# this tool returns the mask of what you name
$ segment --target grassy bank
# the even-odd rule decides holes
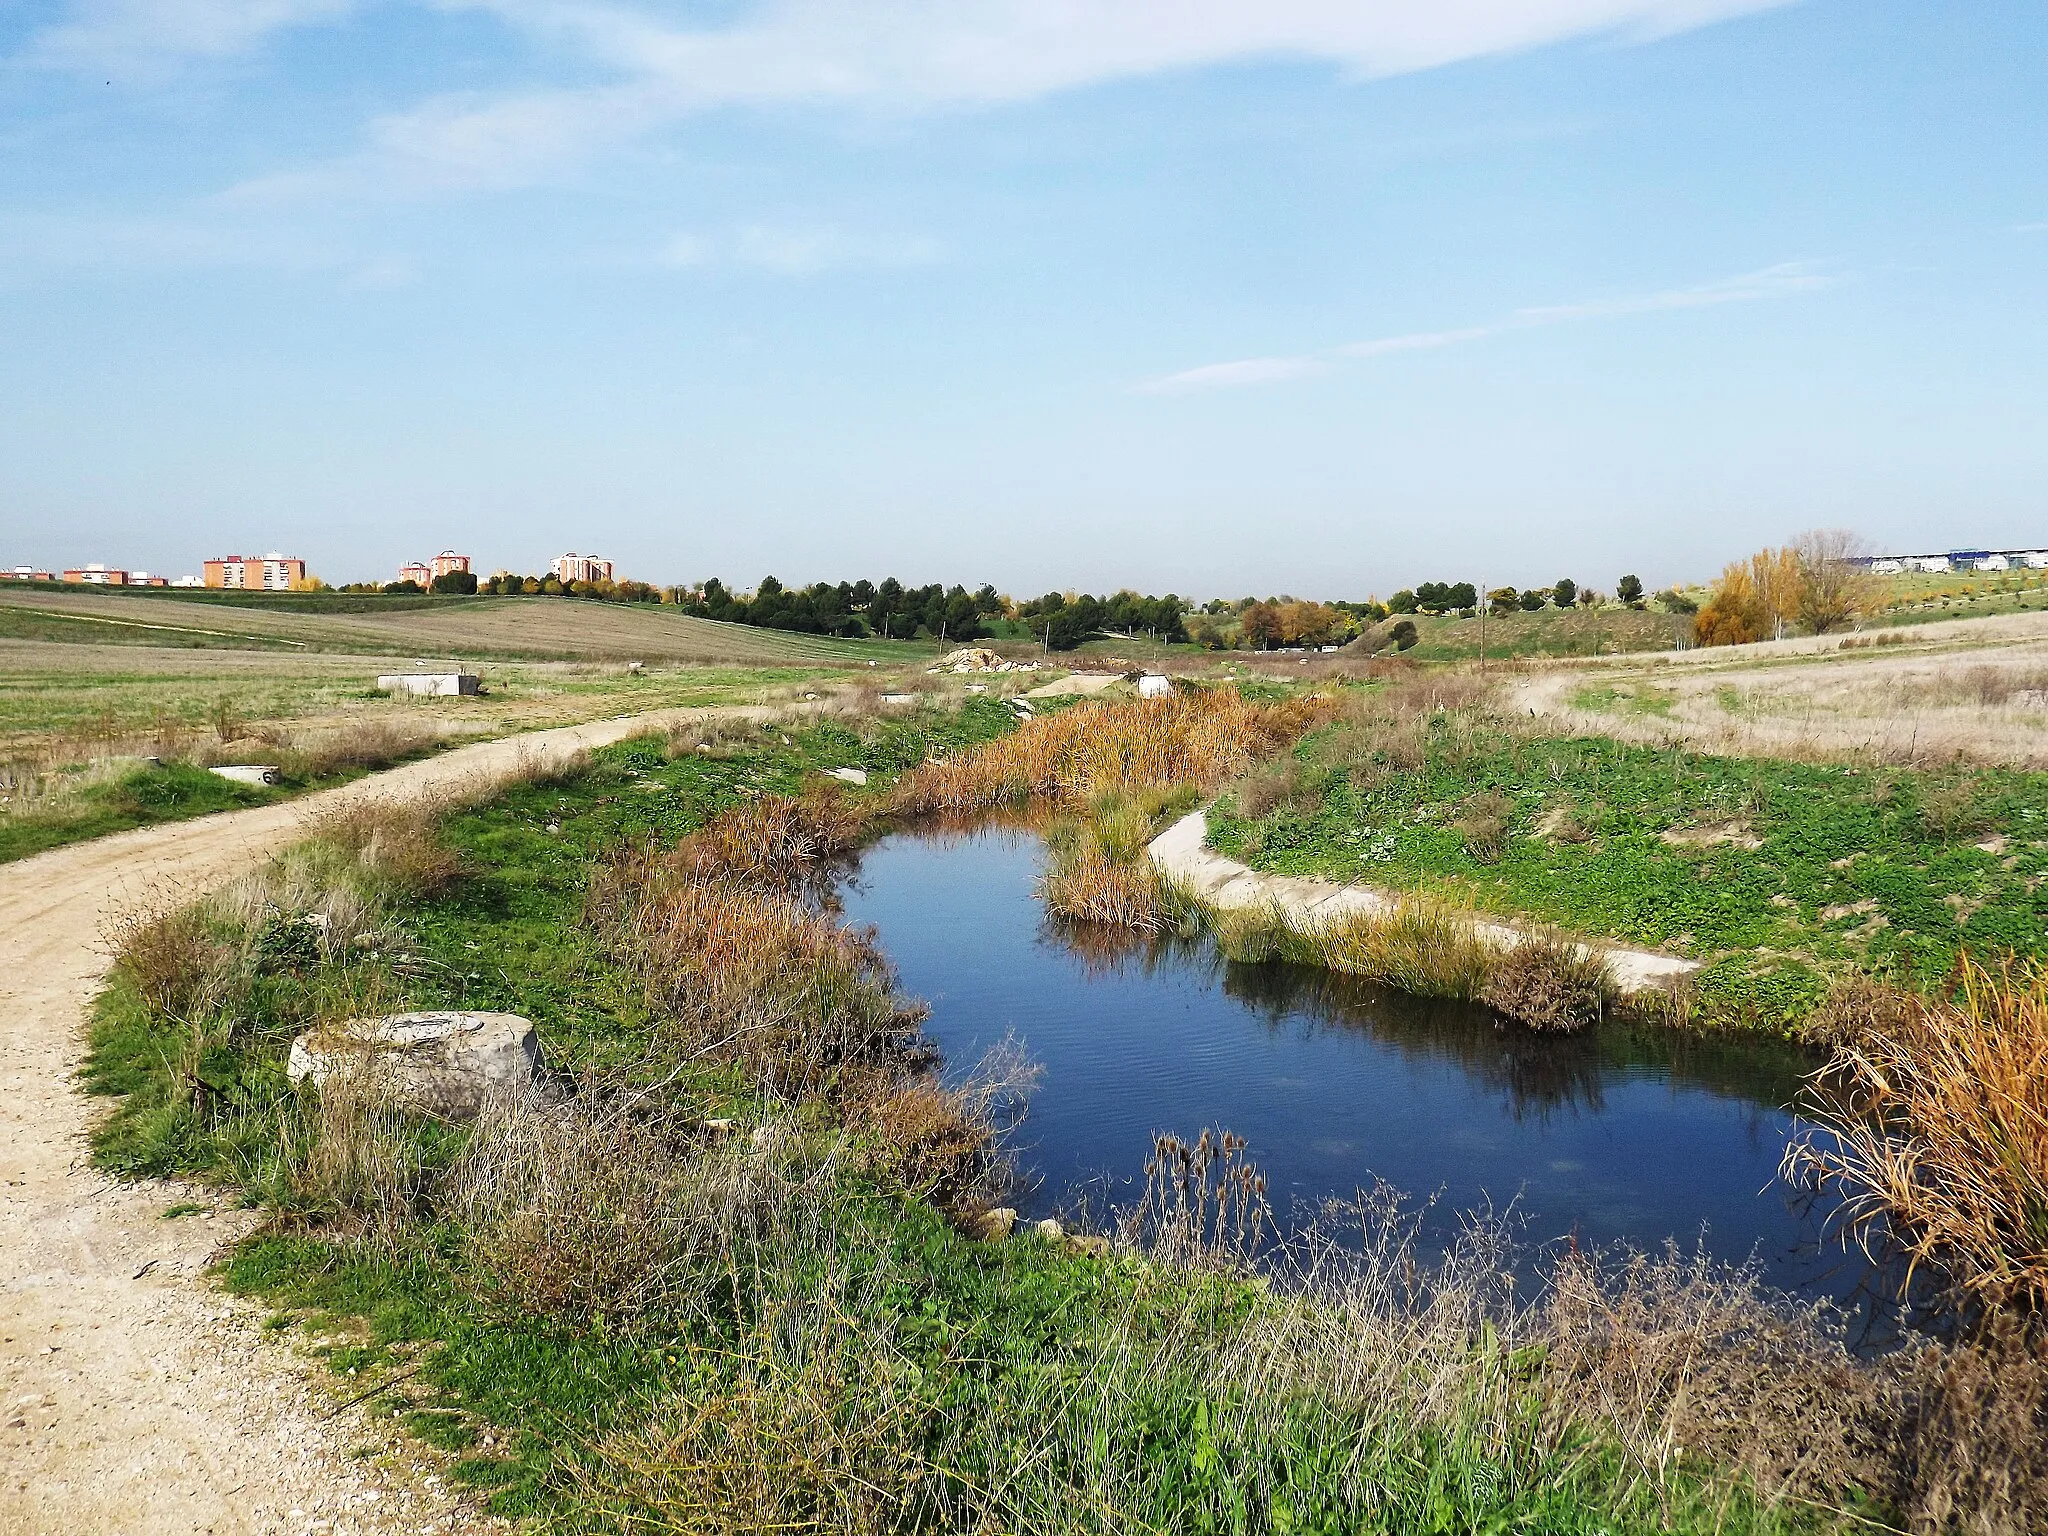
[[[1340,719],[1236,785],[1211,816],[1211,845],[1258,869],[1426,891],[1442,900],[1701,959],[1697,1004],[1710,1021],[1788,1030],[1813,1017],[1839,982],[1866,977],[1924,991],[1947,976],[1964,950],[2048,956],[2048,900],[2036,894],[2048,867],[2048,775],[2017,770],[1864,768],[1728,758],[1593,739],[1559,739],[1489,710],[1468,680],[1419,678],[1359,691]]]
[[[87,1084],[116,1101],[94,1149],[101,1166],[131,1176],[189,1173],[266,1210],[269,1222],[227,1261],[228,1284],[271,1300],[280,1328],[303,1327],[417,1436],[450,1449],[456,1474],[501,1509],[565,1529],[650,1531],[1786,1531],[1862,1529],[1883,1506],[1931,1527],[1960,1509],[1986,1528],[2039,1507],[2033,1483],[1988,1490],[1953,1442],[1967,1397],[1940,1362],[1857,1367],[1816,1319],[1777,1310],[1736,1279],[1677,1261],[1567,1259],[1539,1297],[1516,1294],[1490,1228],[1441,1265],[1414,1249],[1412,1222],[1384,1198],[1330,1214],[1331,1231],[1248,1267],[1266,1230],[1257,1178],[1229,1139],[1161,1140],[1146,1201],[1101,1244],[973,1238],[1002,1187],[993,1130],[1014,1075],[991,1069],[979,1089],[942,1090],[883,959],[804,898],[832,849],[905,805],[1010,790],[1022,769],[1093,762],[1113,777],[1140,757],[1018,751],[1009,710],[982,701],[897,718],[726,728],[621,743],[547,780],[510,780],[472,802],[331,821],[260,874],[198,908],[132,923],[95,1032]],[[285,1085],[282,1056],[297,1031],[368,1011],[448,1005],[513,1010],[533,1019],[565,1096],[499,1105],[466,1126],[432,1121],[341,1077],[316,1094]],[[866,788],[826,787],[816,769],[866,769]],[[943,772],[920,766],[935,755],[980,765]]]
[[[305,748],[274,740],[256,743],[258,754],[279,769],[275,784],[257,785],[230,780],[211,772],[203,759],[113,759],[55,771],[40,771],[20,763],[0,764],[0,863],[115,832],[270,803],[346,782],[362,774],[423,756],[447,744],[439,732],[405,729],[379,721],[335,734]]]

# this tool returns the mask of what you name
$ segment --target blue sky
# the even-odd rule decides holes
[[[110,561],[181,573],[221,550],[288,548],[340,582],[449,545],[524,571],[571,547],[653,580],[874,577],[1227,594],[1380,595],[1422,579],[1610,584],[1625,569],[1663,584],[1812,525],[1847,525],[1896,548],[2048,543],[2048,11],[2033,1],[1741,0],[706,0],[14,0],[0,20],[0,564]]]

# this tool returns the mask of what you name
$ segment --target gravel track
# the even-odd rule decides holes
[[[326,1367],[260,1336],[261,1310],[223,1297],[205,1276],[211,1258],[249,1225],[247,1214],[221,1213],[164,1219],[165,1207],[194,1193],[166,1185],[113,1183],[91,1169],[86,1139],[96,1107],[75,1088],[89,1010],[110,962],[102,938],[110,915],[136,903],[202,893],[250,869],[300,833],[316,811],[358,798],[420,795],[711,712],[676,709],[484,742],[293,802],[120,834],[0,866],[0,1532],[98,1536],[102,1533],[461,1532],[503,1528],[467,1507],[443,1485],[435,1453],[401,1439],[367,1407],[335,1414],[340,1395]]]

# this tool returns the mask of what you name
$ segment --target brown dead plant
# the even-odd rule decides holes
[[[1487,1006],[1542,1033],[1575,1033],[1601,1021],[1613,1003],[1615,990],[1606,958],[1585,945],[1547,936],[1532,936],[1497,953],[1479,997]]]
[[[1820,1130],[1788,1145],[1783,1172],[1793,1181],[1839,1188],[1852,1219],[1875,1228],[1883,1220],[1913,1262],[1943,1269],[1963,1290],[1992,1306],[2016,1303],[2038,1312],[2048,1307],[2048,973],[2008,961],[1994,969],[1963,959],[1949,1000],[1927,1002],[1840,1052],[1815,1080],[1810,1113]]]

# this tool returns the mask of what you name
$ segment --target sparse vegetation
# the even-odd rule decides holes
[[[2017,1531],[2042,1495],[2023,1458],[1998,1485],[1953,1474],[1987,1417],[2026,1412],[2025,1380],[1958,1351],[1876,1368],[1852,1361],[1825,1315],[1787,1312],[1748,1281],[1678,1257],[1565,1257],[1536,1292],[1512,1285],[1508,1234],[1481,1223],[1441,1262],[1418,1248],[1413,1214],[1375,1194],[1276,1247],[1245,1147],[1222,1135],[1159,1146],[1149,1195],[1108,1251],[1034,1237],[978,1243],[957,1227],[988,1201],[997,1088],[944,1093],[917,1059],[884,965],[801,898],[811,872],[882,807],[926,803],[935,752],[978,764],[946,787],[1049,782],[1087,823],[1073,835],[1106,857],[1128,853],[1171,806],[1150,765],[1196,760],[1215,782],[1244,769],[1244,733],[1317,718],[1216,709],[1194,740],[1104,758],[1034,745],[1012,757],[1010,711],[980,701],[887,722],[796,723],[719,743],[645,737],[420,819],[338,818],[261,874],[177,920],[133,923],[95,1035],[89,1083],[122,1101],[95,1143],[102,1165],[129,1173],[196,1173],[269,1207],[276,1219],[228,1260],[227,1281],[297,1317],[362,1319],[332,1363],[377,1379],[417,1433],[462,1452],[456,1473],[504,1511],[571,1528],[828,1531],[1461,1530],[1793,1532],[1860,1529],[1886,1513]],[[293,1093],[281,1080],[283,1045],[306,1023],[378,1007],[504,1007],[534,1017],[565,1096],[496,1106],[468,1127],[427,1122],[350,1092]],[[1454,986],[1481,986],[1420,910],[1343,942]],[[853,763],[875,775],[865,794],[818,793],[814,770]]]

